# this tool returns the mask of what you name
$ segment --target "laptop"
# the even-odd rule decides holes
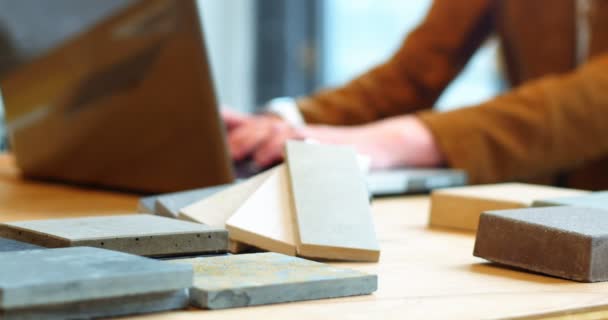
[[[231,183],[237,175],[226,145],[224,127],[219,115],[196,0],[113,0],[89,2],[84,6],[82,0],[55,0],[51,3],[4,0],[7,5],[20,6],[24,15],[30,10],[41,10],[40,6],[52,5],[54,15],[62,5],[67,8],[64,17],[54,17],[47,26],[41,22],[8,24],[9,38],[13,32],[15,39],[27,41],[22,28],[40,28],[29,32],[43,34],[56,26],[56,21],[74,21],[74,8],[88,11],[88,21],[74,24],[72,29],[42,46],[39,52],[28,57],[0,76],[0,87],[4,101],[6,122],[12,150],[23,175],[29,178],[143,193],[164,193]],[[463,184],[463,173],[449,170],[420,171],[414,170],[372,173],[369,177],[371,193],[383,195],[425,191],[438,186]],[[237,168],[241,176],[252,174],[249,169],[241,164]]]
[[[224,139],[224,129],[218,111],[203,39],[196,0],[113,1],[112,11],[102,6],[105,1],[87,2],[87,5],[101,5],[105,14],[78,28],[52,46],[13,69],[0,80],[11,147],[19,167],[25,177],[145,193],[161,193],[229,183],[234,180],[234,173]],[[55,8],[70,1],[50,1]],[[74,12],[54,22],[74,19]],[[40,28],[39,32],[44,33],[44,26],[39,23],[31,23]],[[41,10],[33,5],[32,10]]]
[[[372,171],[367,174],[367,182],[369,191],[372,195],[377,197],[384,196],[389,196],[405,194],[417,194],[426,193],[435,189],[466,185],[468,180],[465,172],[461,170],[445,169],[430,169],[404,168],[402,169]]]

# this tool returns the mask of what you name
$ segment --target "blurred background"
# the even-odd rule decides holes
[[[221,103],[244,112],[253,112],[271,98],[282,96],[298,96],[308,94],[324,87],[340,85],[389,57],[412,29],[422,20],[432,1],[370,0],[198,0],[217,92]],[[74,34],[107,12],[132,1],[126,0],[0,0],[0,76],[21,60],[26,60],[43,52],[55,42]],[[490,39],[477,53],[466,69],[441,97],[436,107],[442,110],[475,104],[500,93],[504,86],[495,40]],[[70,19],[56,19],[60,15],[64,17],[66,11],[74,12]],[[2,124],[0,134],[5,135]]]

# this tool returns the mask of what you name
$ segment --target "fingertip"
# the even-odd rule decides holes
[[[266,144],[257,150],[254,155],[254,160],[259,166],[263,167],[267,167],[281,160],[282,158],[282,151],[279,146],[275,140]]]
[[[239,144],[235,143],[229,143],[229,148],[231,156],[231,157],[234,161],[238,161],[242,160],[245,156],[243,147]]]
[[[253,160],[257,166],[262,167],[260,168],[266,167],[268,161],[267,157],[264,153],[260,152],[256,152],[253,157]]]
[[[234,134],[230,134],[228,137],[227,142],[228,148],[230,155],[233,160],[238,160],[242,157],[242,153],[240,149],[241,149],[238,143],[235,141]]]
[[[276,154],[271,151],[262,149],[262,150],[257,151],[254,155],[254,162],[259,166],[263,168],[269,167],[280,159],[280,157]]]
[[[246,116],[235,111],[227,109],[223,109],[220,113],[221,117],[224,122],[229,128],[242,124],[247,120]]]
[[[234,159],[238,161],[250,156],[255,156],[256,151],[259,147],[267,138],[271,133],[268,127],[263,127],[245,125],[235,129],[232,133],[229,134],[229,141]]]

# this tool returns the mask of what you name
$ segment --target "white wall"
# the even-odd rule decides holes
[[[253,82],[254,40],[254,0],[198,0],[201,14],[216,87],[220,103],[242,111],[249,111],[253,110],[254,93]]]

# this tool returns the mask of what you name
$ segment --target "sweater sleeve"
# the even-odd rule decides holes
[[[402,46],[388,61],[376,67],[342,87],[323,91],[309,97],[298,99],[298,106],[307,123],[322,123],[336,125],[354,125],[431,107],[448,84],[462,69],[475,51],[493,30],[493,0],[435,0],[423,23],[409,34]]]
[[[597,58],[569,74],[550,76],[531,82],[481,105],[444,113],[422,112],[418,115],[430,129],[450,166],[466,170],[472,183],[489,183],[527,178],[535,176],[556,174],[599,159],[608,154],[608,54]]]

